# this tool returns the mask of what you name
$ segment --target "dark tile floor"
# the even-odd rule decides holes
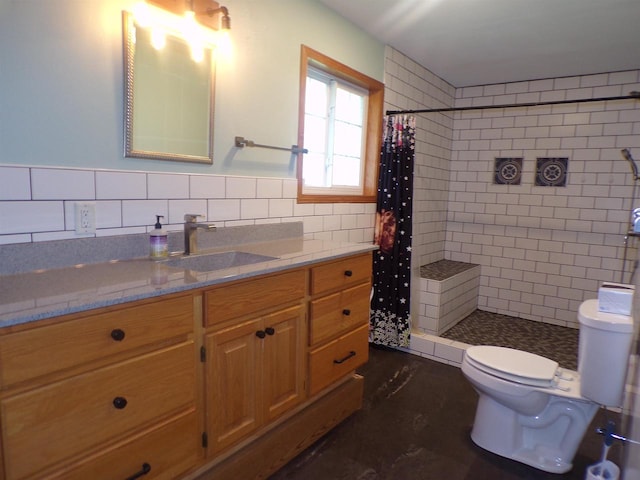
[[[562,475],[549,474],[487,452],[474,445],[469,436],[475,412],[477,395],[458,368],[395,350],[371,348],[369,362],[360,371],[365,377],[364,407],[342,423],[272,476],[270,480],[403,480],[442,479],[451,480],[492,479],[501,480],[524,479],[584,479],[586,466],[597,462],[601,453],[603,439],[593,431],[598,426],[604,426],[609,418],[619,423],[619,416],[601,409],[589,429],[575,458],[573,471]],[[620,466],[621,446],[614,444],[608,457]]]
[[[530,352],[549,358],[558,362],[561,367],[577,371],[577,362],[579,338],[579,330],[550,324],[517,318],[510,316],[477,310],[441,335],[442,337],[473,345],[492,345],[513,348]]]

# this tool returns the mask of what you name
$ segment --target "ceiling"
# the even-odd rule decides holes
[[[629,70],[640,69],[640,0],[319,0],[323,3],[386,44],[403,53],[455,87],[459,87]]]

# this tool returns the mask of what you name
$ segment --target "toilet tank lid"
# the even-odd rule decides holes
[[[467,348],[466,355],[472,360],[494,371],[499,376],[503,376],[499,373],[505,374],[507,378],[520,383],[548,385],[554,378],[558,367],[558,363],[545,357],[532,353],[505,347],[480,345]]]
[[[590,299],[583,302],[579,307],[578,316],[579,323],[583,325],[601,330],[613,332],[619,332],[628,333],[633,331],[633,317],[626,315],[608,313],[599,311],[597,299]]]

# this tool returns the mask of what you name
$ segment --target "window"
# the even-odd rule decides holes
[[[382,111],[384,88],[382,83],[370,78],[307,47],[302,45],[300,85],[300,107],[298,144],[304,146],[308,153],[298,155],[298,199],[299,203],[312,202],[376,202],[377,170],[382,129]]]

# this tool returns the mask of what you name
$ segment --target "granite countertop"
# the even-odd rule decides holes
[[[65,314],[78,312],[227,282],[365,252],[375,249],[371,244],[338,243],[332,241],[306,240],[301,237],[245,244],[199,252],[200,255],[222,251],[238,251],[276,257],[271,260],[253,264],[204,272],[169,266],[166,261],[155,262],[147,258],[140,258],[41,270],[0,276],[0,328],[21,324]]]

